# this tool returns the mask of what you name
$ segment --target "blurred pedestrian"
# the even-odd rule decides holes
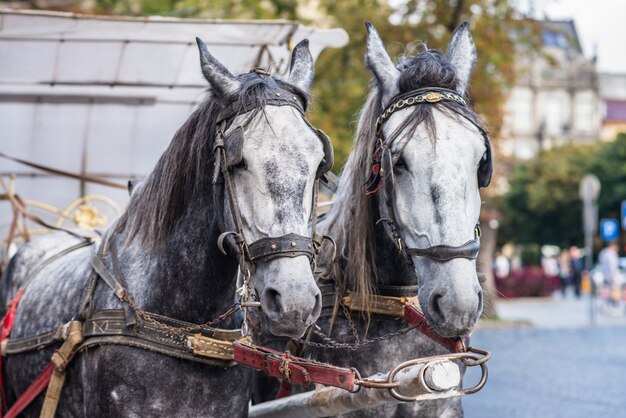
[[[495,259],[495,269],[494,267],[496,277],[500,279],[504,279],[508,277],[510,272],[510,262],[508,258],[501,252],[497,252]]]
[[[564,249],[561,251],[558,262],[560,283],[561,283],[561,292],[563,297],[567,296],[566,295],[566,290],[571,280],[572,271],[571,270],[571,263],[570,256],[568,251]]]
[[[619,267],[618,244],[612,240],[605,248],[600,251],[599,256],[599,264],[606,283],[609,289],[609,300],[612,305],[617,305],[619,301],[621,282]]]
[[[571,272],[572,284],[574,288],[575,297],[580,298],[581,294],[581,288],[582,274],[584,270],[584,259],[581,255],[580,250],[576,246],[572,246],[569,251],[570,253]]]

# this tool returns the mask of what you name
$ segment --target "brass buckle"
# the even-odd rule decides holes
[[[435,103],[440,101],[444,98],[443,97],[440,92],[430,92],[426,94],[424,98],[427,102],[431,103]]]

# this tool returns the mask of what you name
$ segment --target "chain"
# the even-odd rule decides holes
[[[176,334],[197,331],[213,331],[212,326],[218,324],[231,316],[241,309],[240,303],[233,304],[230,308],[215,319],[206,322],[202,324],[195,324],[185,327],[174,327],[166,324],[153,317],[145,311],[139,308],[131,295],[127,293],[123,296],[123,301],[127,303],[134,312],[137,317],[159,329]]]
[[[353,335],[355,339],[355,344],[359,345],[361,341],[360,338],[359,333],[352,319],[351,314],[348,308],[344,303],[342,298],[340,298],[340,303],[342,307],[345,316],[352,331]]]
[[[302,339],[298,340],[300,343],[317,348],[323,348],[344,349],[352,351],[355,351],[365,346],[382,341],[390,339],[397,336],[402,335],[417,328],[417,325],[412,325],[391,333],[354,343],[342,343],[337,341],[317,330],[312,332],[325,343],[312,342]]]

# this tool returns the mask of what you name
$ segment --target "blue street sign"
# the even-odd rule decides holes
[[[607,241],[617,240],[619,237],[619,222],[615,219],[602,219],[600,225],[600,233],[602,240]]]
[[[622,229],[626,230],[626,200],[625,200],[621,202],[621,221]]]

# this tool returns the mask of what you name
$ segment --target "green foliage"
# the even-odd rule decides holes
[[[589,167],[589,171],[597,176],[601,183],[601,191],[598,203],[599,218],[611,218],[620,219],[620,206],[622,201],[626,199],[626,133],[620,133],[614,142],[609,143],[600,149],[592,158]]]
[[[542,255],[541,250],[541,246],[535,243],[531,243],[524,246],[520,255],[521,260],[524,267],[533,266],[537,266],[541,265],[541,261]]]
[[[509,190],[499,203],[502,213],[502,220],[499,238],[501,242],[512,241],[523,243],[553,244],[563,246],[574,244],[581,245],[583,241],[582,223],[582,205],[578,192],[580,181],[585,174],[592,173],[598,177],[601,183],[601,191],[598,203],[600,218],[619,218],[620,202],[626,198],[626,134],[620,134],[615,141],[607,144],[568,146],[542,153],[536,159],[520,165],[515,169]]]
[[[472,78],[471,96],[475,109],[485,118],[493,137],[497,137],[502,124],[504,103],[508,88],[514,83],[514,46],[509,35],[519,22],[513,19],[514,10],[507,0],[471,0],[467,1],[411,0],[395,9],[390,6],[388,1],[366,0],[320,0],[320,10],[331,18],[334,25],[344,28],[350,36],[349,45],[337,50],[329,49],[324,51],[318,60],[313,92],[318,102],[311,116],[315,124],[326,130],[333,139],[336,157],[335,172],[340,170],[352,147],[352,139],[359,109],[364,104],[372,75],[365,67],[363,61],[366,33],[364,22],[370,20],[380,33],[392,58],[405,54],[413,54],[420,51],[425,42],[429,48],[445,49],[453,30],[465,20],[469,20],[479,56]]]
[[[95,0],[95,12],[101,13],[138,16],[145,15],[160,15],[178,17],[196,17],[220,19],[275,19],[279,18],[288,19],[297,19],[298,0]]]

